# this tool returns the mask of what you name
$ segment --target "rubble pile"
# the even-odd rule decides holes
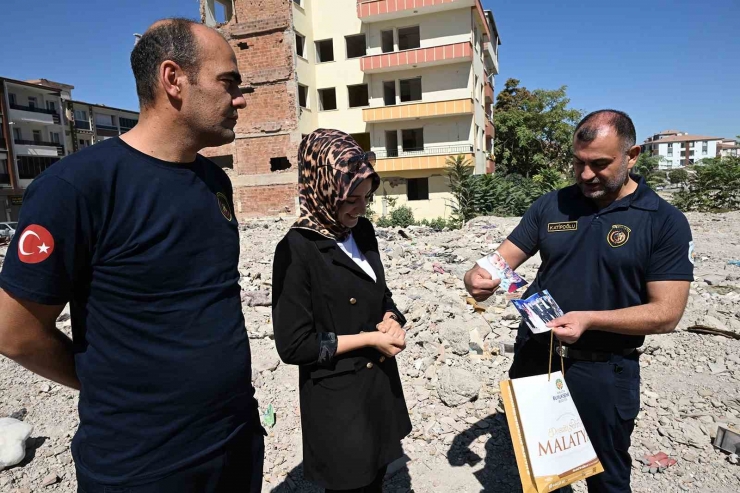
[[[403,441],[407,459],[392,466],[386,481],[386,491],[395,492],[500,492],[520,492],[519,480],[499,392],[499,381],[507,377],[519,315],[501,293],[487,303],[482,313],[467,303],[461,275],[480,257],[496,248],[518,222],[517,218],[477,218],[461,230],[440,232],[422,227],[377,230],[379,246],[395,301],[408,318],[407,349],[397,357],[414,431]],[[740,491],[740,469],[735,458],[712,446],[719,426],[740,431],[740,267],[730,262],[740,259],[740,213],[710,215],[694,213],[689,215],[696,247],[695,277],[686,311],[675,333],[649,337],[641,350],[642,383],[641,409],[632,438],[633,492],[684,491],[729,493]],[[240,266],[243,308],[253,353],[253,379],[262,413],[272,404],[275,413],[266,440],[264,492],[321,492],[302,480],[297,368],[282,364],[274,347],[270,301],[273,250],[290,225],[289,220],[261,220],[242,223]],[[0,491],[75,491],[74,469],[68,447],[77,426],[76,393],[37,377],[6,359],[0,359],[0,417],[13,416],[34,426],[23,463],[0,472]],[[533,280],[541,260],[535,256],[517,270],[526,280]],[[65,312],[58,325],[69,332],[70,322]],[[586,492],[584,483],[574,485],[575,492]]]

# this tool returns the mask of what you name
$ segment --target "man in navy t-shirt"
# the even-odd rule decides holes
[[[201,149],[233,141],[238,110],[245,107],[235,55],[227,42],[214,30],[187,20],[175,19],[157,22],[141,38],[131,56],[141,107],[141,120],[131,132],[81,151],[52,166],[32,183],[25,195],[16,237],[11,242],[0,278],[0,352],[39,375],[80,390],[79,407],[80,425],[72,444],[80,491],[95,493],[114,487],[139,492],[224,492],[260,491],[264,445],[251,378],[250,348],[241,308],[238,265],[239,237],[230,181],[218,166],[196,153]],[[71,308],[73,340],[56,330],[55,320],[67,302]]]
[[[564,359],[565,378],[586,430],[605,471],[587,479],[590,492],[630,492],[631,461],[629,452],[630,438],[639,409],[639,365],[637,348],[642,345],[647,334],[667,333],[675,329],[685,308],[693,275],[693,243],[690,228],[685,216],[650,189],[642,178],[629,174],[640,154],[632,121],[624,112],[602,109],[587,116],[577,126],[573,142],[575,175],[577,184],[545,195],[534,203],[498,251],[514,270],[538,251],[543,261],[536,277],[523,297],[547,290],[566,314],[548,324],[564,346],[554,348],[553,368],[560,369],[560,355]],[[519,329],[510,377],[518,378],[547,373],[550,359],[550,333],[533,335],[523,323]],[[478,300],[487,299],[500,284],[483,269],[475,267],[465,275],[466,288]]]

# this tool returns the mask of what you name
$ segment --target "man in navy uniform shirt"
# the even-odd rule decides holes
[[[217,165],[197,154],[200,149],[234,141],[238,109],[245,108],[235,54],[219,32],[187,20],[171,19],[155,23],[141,38],[130,56],[142,112],[138,125],[122,137],[110,139],[67,157],[41,174],[26,191],[17,234],[10,245],[0,279],[0,352],[37,374],[79,390],[80,425],[71,445],[80,491],[95,493],[106,491],[157,492],[226,492],[261,491],[264,442],[251,380],[251,354],[241,307],[238,265],[239,235],[229,178]],[[55,321],[66,303],[71,304],[72,341],[55,328]]]
[[[629,492],[631,461],[629,453],[630,438],[639,409],[639,366],[637,348],[643,344],[646,335],[667,333],[674,330],[685,308],[693,275],[693,241],[686,217],[650,189],[641,177],[629,174],[640,153],[634,126],[627,114],[614,110],[601,110],[586,116],[577,126],[573,140],[575,185],[547,194],[536,201],[498,251],[514,270],[539,251],[542,261],[537,277],[522,297],[547,289],[566,314],[548,324],[565,347],[556,353],[564,355],[566,380],[587,432],[606,472],[587,479],[590,492]],[[550,333],[533,335],[523,323],[519,329],[510,377],[517,378],[547,373]],[[499,283],[477,265],[465,275],[466,288],[476,300],[483,300],[492,295]]]

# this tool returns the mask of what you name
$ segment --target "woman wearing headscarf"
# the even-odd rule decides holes
[[[276,248],[273,269],[273,321],[276,346],[282,361],[299,366],[299,389],[303,438],[304,476],[328,491],[380,492],[387,465],[402,456],[401,440],[410,433],[411,427],[395,356],[405,348],[404,318],[395,305],[386,283],[373,226],[363,215],[370,197],[379,185],[379,177],[373,169],[374,154],[364,152],[348,134],[335,130],[318,129],[303,139],[299,149],[299,171],[300,217]]]

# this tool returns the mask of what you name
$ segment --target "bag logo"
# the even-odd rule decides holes
[[[227,198],[223,193],[219,192],[216,195],[220,211],[225,218],[229,221],[231,221],[233,216]]]
[[[556,386],[558,390],[562,390],[563,388],[563,383],[561,379],[557,379],[556,382]]]
[[[614,248],[617,248],[622,246],[628,242],[630,236],[631,230],[629,227],[622,225],[613,225],[607,235],[607,241],[610,246]]]
[[[694,245],[694,241],[690,241],[689,244],[689,248],[688,255],[689,261],[693,264],[691,265],[695,264],[695,256]]]
[[[578,221],[569,221],[568,222],[564,222],[548,223],[548,233],[557,232],[577,231],[578,227]]]
[[[18,252],[19,258],[23,263],[32,264],[40,263],[49,258],[54,250],[54,240],[50,232],[45,228],[37,224],[33,224],[24,229],[20,237],[18,243]]]

